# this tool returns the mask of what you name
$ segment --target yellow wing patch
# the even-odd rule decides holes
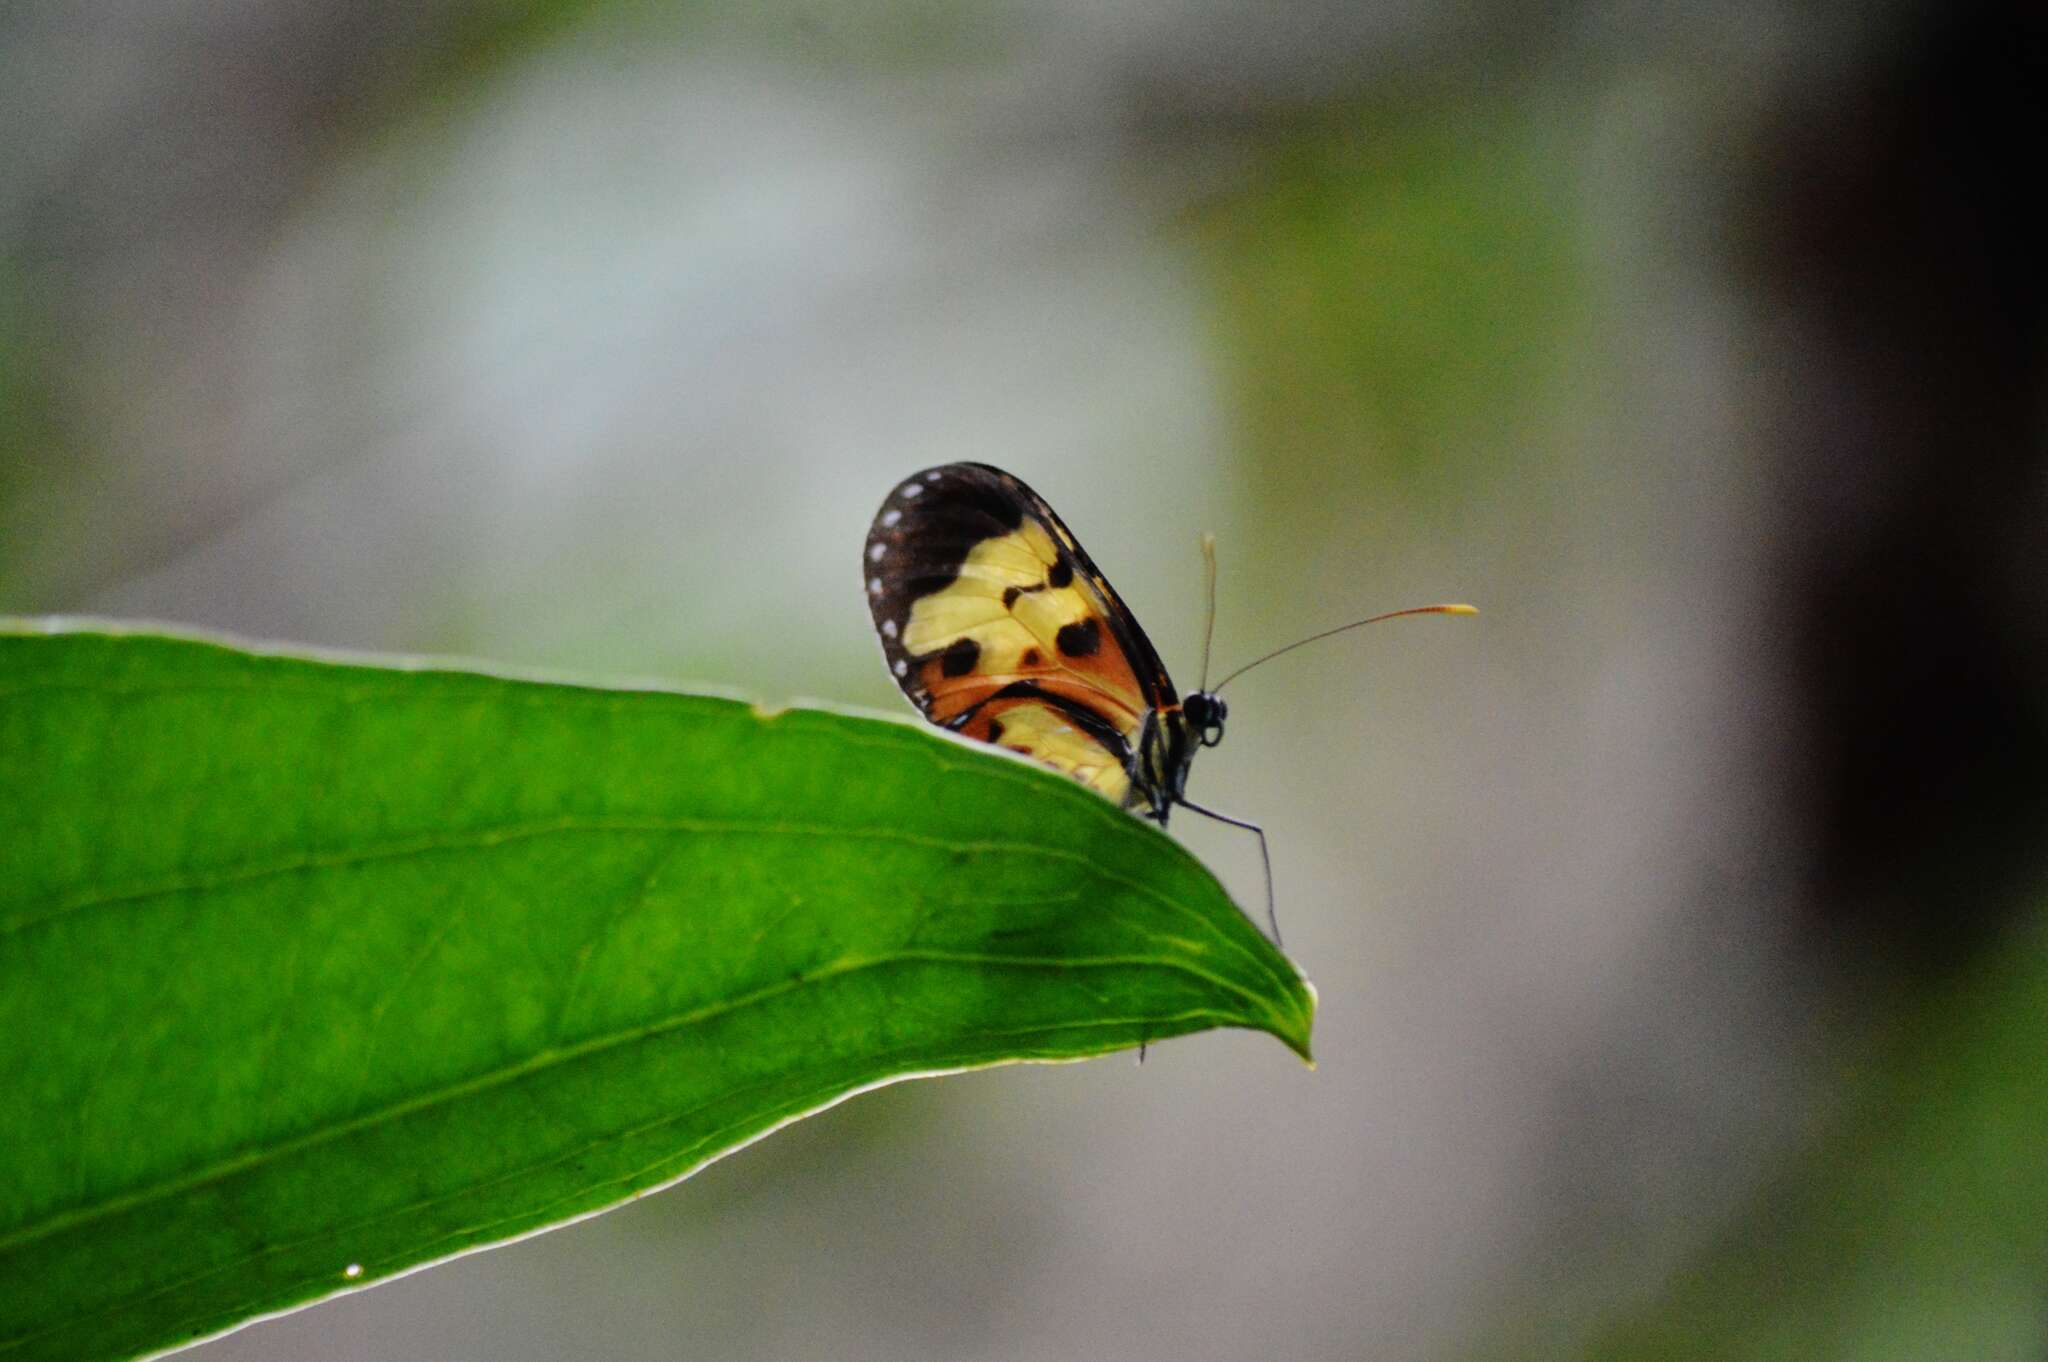
[[[967,735],[1031,758],[1073,777],[1114,801],[1122,803],[1130,789],[1130,777],[1120,758],[1076,724],[1070,715],[1053,705],[1030,699],[1002,699],[988,704],[960,730]]]
[[[999,670],[1014,670],[1026,650],[1046,643],[1031,626],[1042,612],[1026,613],[1024,593],[1043,596],[1047,573],[1058,560],[1048,535],[1033,524],[1012,533],[984,540],[972,548],[950,585],[915,600],[902,639],[912,653],[938,652],[961,637],[976,637],[989,667]],[[1070,591],[1072,618],[1079,618],[1086,606]],[[1019,593],[1006,605],[1005,592]]]

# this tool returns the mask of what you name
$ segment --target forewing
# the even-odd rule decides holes
[[[1150,643],[1057,515],[1019,479],[983,464],[955,464],[922,472],[895,488],[877,515],[864,551],[867,594],[889,668],[907,695],[932,722],[1030,755],[1121,801],[1128,796],[1130,754],[1148,713],[1173,701],[1174,691]]]

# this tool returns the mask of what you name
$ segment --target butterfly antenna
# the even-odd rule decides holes
[[[1205,566],[1207,603],[1206,608],[1201,669],[1201,681],[1196,690],[1206,691],[1216,609],[1216,586],[1217,568],[1215,550],[1215,535],[1211,532],[1204,532],[1201,538],[1201,548]]]
[[[1232,672],[1215,686],[1214,690],[1219,692],[1233,680],[1256,667],[1303,646],[1369,624],[1402,617],[1429,614],[1460,615],[1477,615],[1477,609],[1469,604],[1453,603],[1403,609],[1358,620],[1314,634],[1259,657]]]

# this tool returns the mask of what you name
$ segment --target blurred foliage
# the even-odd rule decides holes
[[[1459,494],[1499,470],[1526,432],[1526,409],[1551,397],[1589,335],[1588,280],[1577,254],[1577,195],[1566,174],[1570,129],[1503,98],[1456,108],[1368,106],[1286,133],[1266,148],[1244,192],[1206,211],[1197,225],[1219,304],[1216,342],[1230,361],[1245,446],[1261,464],[1322,472],[1364,486],[1394,486],[1426,502]],[[1326,505],[1326,492],[1303,500]]]
[[[582,32],[606,31],[637,41],[697,41],[777,54],[785,59],[845,67],[873,74],[893,69],[925,75],[952,62],[987,60],[1000,23],[999,11],[979,5],[950,5],[927,0],[870,0],[824,8],[794,0],[739,6],[656,3],[652,0],[495,0],[454,12],[423,73],[430,82],[454,84],[475,80]]]
[[[1895,996],[1886,1031],[1855,1050],[1842,1105],[1711,1250],[1677,1273],[1655,1299],[1613,1321],[1593,1324],[1589,1343],[1521,1342],[1486,1352],[1499,1359],[1585,1359],[1589,1362],[1744,1358],[1812,1362],[1941,1362],[1962,1358],[2032,1359],[2048,1356],[2048,1160],[2042,1157],[2048,1100],[2048,915],[2036,914],[1935,989]],[[1896,989],[1897,977],[1873,974],[1874,987]]]

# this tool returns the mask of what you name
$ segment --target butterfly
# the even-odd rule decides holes
[[[1206,631],[1202,685],[1182,697],[1138,621],[1052,507],[1017,477],[984,463],[954,463],[917,473],[891,491],[873,522],[863,551],[866,594],[890,673],[926,719],[944,729],[1007,749],[1068,775],[1129,810],[1164,825],[1176,806],[1255,833],[1259,841],[1274,939],[1279,939],[1266,837],[1260,825],[1195,804],[1184,793],[1194,756],[1222,741],[1228,710],[1219,690],[1246,670],[1307,642],[1371,621],[1355,621],[1267,654],[1208,688]],[[1392,613],[1473,613],[1470,606],[1432,606]],[[1214,556],[1206,538],[1211,624],[1214,616]]]

